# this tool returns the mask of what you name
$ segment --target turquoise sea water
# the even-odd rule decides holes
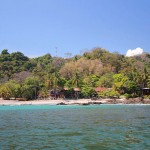
[[[24,105],[20,106],[0,106],[0,150],[67,150],[120,150],[124,149],[131,150],[129,149],[138,150],[146,150],[150,149],[150,105],[112,105],[78,106],[60,106],[38,105]]]

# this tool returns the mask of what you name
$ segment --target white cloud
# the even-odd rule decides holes
[[[134,50],[129,49],[126,54],[127,57],[133,57],[131,56],[141,55],[143,53],[143,49],[139,47],[135,49],[132,49]]]

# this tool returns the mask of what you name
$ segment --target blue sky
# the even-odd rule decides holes
[[[0,50],[7,49],[10,51],[8,52],[21,51],[26,55],[30,57],[34,57],[42,55],[49,53],[53,55],[62,56],[69,52],[73,55],[80,54],[86,50],[90,50],[95,47],[101,47],[113,52],[117,51],[122,54],[126,54],[127,49],[133,49],[140,47],[146,52],[150,52],[150,46],[149,42],[150,38],[150,0],[0,0],[0,46]]]

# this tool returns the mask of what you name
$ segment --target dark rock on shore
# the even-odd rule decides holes
[[[57,105],[68,105],[66,103],[60,102],[62,103],[58,103]]]
[[[79,105],[86,105],[84,106],[89,105],[90,105],[90,103],[82,103]]]
[[[134,98],[129,98],[131,99],[126,99],[124,102],[124,104],[150,104],[150,99]]]
[[[124,100],[118,99],[111,99],[107,101],[107,104],[150,104],[150,99],[134,98],[129,98],[131,99],[122,99]]]
[[[82,103],[79,105],[85,105],[98,104],[102,104],[102,102],[98,102],[94,101],[94,102]]]

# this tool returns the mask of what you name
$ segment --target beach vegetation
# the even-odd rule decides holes
[[[124,96],[126,99],[133,98],[133,96],[131,94],[125,93]]]
[[[98,93],[98,97],[103,98],[119,98],[120,97],[120,93],[119,92],[114,90],[115,89],[111,89],[107,90],[103,90],[99,92]]]
[[[93,87],[88,85],[83,85],[81,89],[81,91],[82,97],[89,98],[93,97],[94,94],[95,96],[95,91]]]
[[[4,99],[8,99],[9,100],[12,96],[13,95],[12,88],[10,85],[11,84],[6,83],[4,85],[3,83],[0,87],[0,97],[2,97]]]

